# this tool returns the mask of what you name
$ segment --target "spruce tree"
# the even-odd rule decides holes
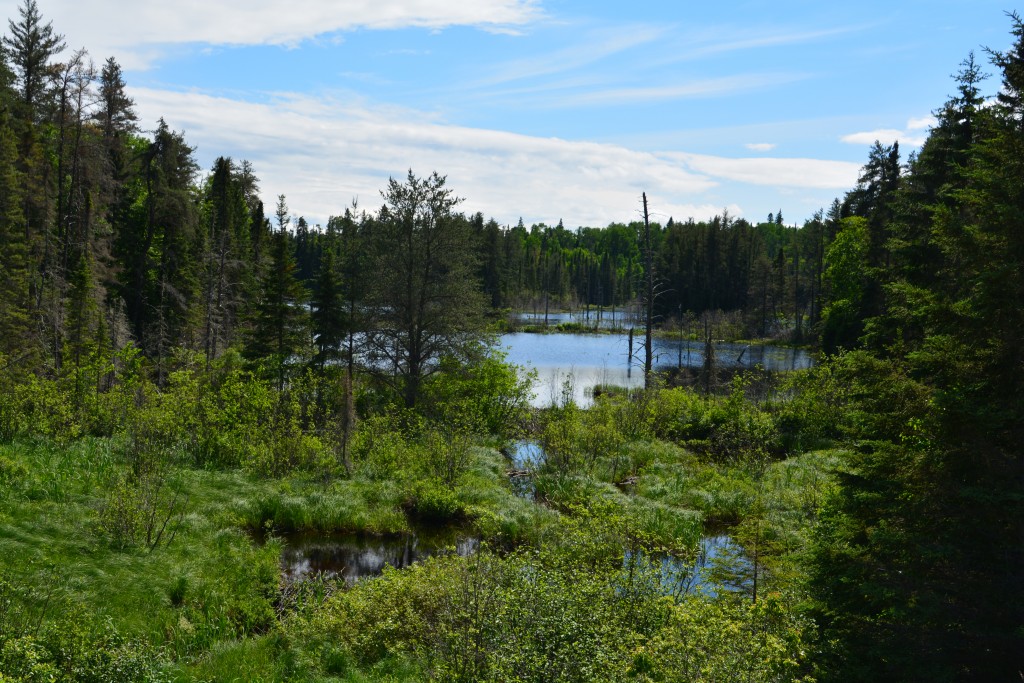
[[[25,361],[34,357],[35,345],[33,339],[30,312],[30,253],[21,206],[21,179],[17,167],[17,148],[14,134],[6,123],[4,114],[0,114],[0,353],[12,361],[12,367],[2,371],[9,372],[34,363]]]
[[[335,258],[335,247],[333,237],[326,246],[323,256],[320,261],[319,268],[311,301],[311,318],[313,337],[318,350],[316,361],[322,368],[326,363],[340,359],[341,349],[348,331],[348,322],[341,282],[336,269]]]
[[[1003,74],[1003,98],[997,107],[979,108],[977,66],[969,59],[958,80],[958,96],[946,107],[903,187],[893,226],[893,263],[886,269],[887,294],[882,311],[866,325],[890,331],[890,343],[844,359],[838,381],[851,388],[850,429],[858,442],[840,473],[840,486],[824,512],[813,557],[811,586],[819,605],[817,619],[823,630],[823,680],[1006,681],[1019,679],[1024,649],[1024,587],[1019,574],[1024,562],[1024,507],[1020,504],[1024,470],[1024,367],[1018,345],[1024,322],[1024,145],[1017,100],[1022,85],[1013,66],[1024,62],[1024,25],[1012,14],[1015,43],[1010,51],[993,55]]]
[[[263,365],[275,380],[279,391],[284,390],[289,366],[294,364],[295,357],[304,350],[308,339],[308,326],[307,315],[303,306],[306,301],[306,293],[296,278],[296,265],[287,231],[290,218],[284,195],[279,195],[276,213],[278,229],[271,238],[269,260],[267,271],[263,279],[253,327],[245,352],[247,358]]]
[[[135,101],[125,92],[126,85],[124,81],[121,67],[114,57],[109,57],[103,65],[100,76],[100,107],[95,116],[101,127],[105,139],[110,139],[136,132],[138,128],[137,122],[138,118],[134,110]]]
[[[47,74],[46,70],[51,58],[61,52],[65,46],[63,35],[54,33],[51,21],[44,24],[35,0],[25,0],[19,8],[19,21],[9,20],[10,36],[4,36],[2,40],[16,69],[21,93],[21,99],[27,115],[32,118],[44,92]]]

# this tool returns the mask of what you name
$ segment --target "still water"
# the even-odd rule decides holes
[[[500,336],[499,346],[507,352],[507,361],[537,372],[537,381],[534,387],[533,405],[539,407],[557,403],[566,391],[578,405],[587,406],[592,402],[593,387],[602,384],[634,388],[643,386],[643,336],[634,337],[631,356],[628,335],[555,333],[547,334],[515,333]],[[714,344],[717,366],[725,368],[752,368],[758,365],[769,371],[784,371],[804,369],[813,366],[813,359],[806,350],[766,345],[751,345],[723,342]],[[704,346],[702,342],[673,339],[653,339],[654,369],[679,367],[700,368],[704,363]]]
[[[387,566],[402,569],[433,555],[454,553],[464,557],[472,555],[479,550],[480,544],[478,537],[449,532],[415,535],[373,538],[353,535],[331,535],[315,534],[297,535],[286,538],[281,561],[284,578],[290,582],[300,582],[314,576],[343,579],[349,587],[361,579],[379,576]],[[702,538],[696,557],[689,562],[670,556],[633,556],[627,551],[624,558],[624,570],[632,558],[657,570],[663,592],[676,596],[697,593],[713,596],[718,592],[744,590],[749,588],[752,565],[740,546],[728,535],[718,534]]]
[[[435,555],[455,553],[461,556],[470,556],[479,549],[479,538],[456,530],[439,530],[391,537],[376,537],[345,534],[334,535],[318,533],[297,534],[286,537],[281,561],[285,580],[300,581],[315,575],[327,577],[342,577],[349,586],[361,578],[381,575],[387,566],[402,569]]]

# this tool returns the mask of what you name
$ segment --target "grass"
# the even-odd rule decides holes
[[[48,591],[59,594],[49,618],[68,605],[161,653],[172,680],[285,680],[394,681],[422,679],[424,672],[402,656],[373,664],[350,662],[326,651],[310,662],[301,642],[289,640],[288,613],[280,601],[280,534],[303,532],[391,534],[410,532],[416,514],[435,515],[440,523],[461,519],[493,548],[548,547],[562,543],[568,517],[593,514],[616,549],[626,537],[653,547],[674,550],[694,545],[707,524],[731,524],[733,535],[745,545],[758,544],[777,577],[791,576],[797,566],[791,559],[806,542],[808,530],[832,482],[825,472],[837,464],[837,452],[811,453],[758,468],[742,462],[712,463],[673,443],[623,436],[631,404],[567,425],[564,433],[574,472],[543,468],[532,479],[542,506],[514,494],[506,478],[507,462],[491,442],[469,447],[454,474],[440,468],[430,444],[396,447],[351,477],[330,479],[304,472],[270,479],[240,470],[207,470],[167,463],[164,469],[131,460],[128,444],[119,438],[82,438],[63,445],[44,440],[26,440],[0,446],[0,578],[44,596]],[[149,545],[113,522],[137,529],[151,509],[169,509],[173,540]],[[166,508],[173,491],[180,491],[187,504]],[[629,487],[616,487],[626,475],[637,477]],[[146,500],[164,501],[164,508],[145,507]]]

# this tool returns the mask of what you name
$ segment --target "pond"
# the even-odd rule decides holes
[[[381,575],[386,567],[401,569],[435,555],[451,553],[466,557],[478,552],[480,545],[479,538],[457,532],[443,531],[392,537],[371,537],[348,535],[302,534],[286,537],[281,561],[284,580],[294,583],[316,576],[342,579],[349,586],[362,579]],[[660,580],[663,592],[677,596],[697,593],[713,597],[720,591],[750,590],[753,565],[741,547],[728,535],[719,533],[702,538],[696,557],[692,562],[670,556],[657,556],[653,561],[660,564]],[[645,565],[650,559],[639,552],[635,557]],[[624,569],[633,556],[627,551],[624,558]]]
[[[285,579],[290,582],[300,581],[315,575],[327,577],[341,577],[350,585],[365,577],[379,576],[387,566],[402,569],[431,556],[453,552],[461,556],[473,555],[479,547],[479,538],[456,530],[442,530],[420,531],[414,534],[384,537],[362,536],[348,534],[333,535],[318,533],[295,534],[286,537],[281,562]]]
[[[536,408],[551,405],[570,395],[579,406],[590,406],[594,387],[601,384],[635,388],[643,386],[643,335],[634,337],[631,357],[628,334],[588,334],[556,333],[546,334],[514,333],[500,336],[499,346],[507,350],[507,361],[538,372],[532,403]],[[752,368],[758,365],[769,371],[786,371],[810,368],[814,361],[806,350],[778,346],[721,342],[714,345],[717,365],[724,368]],[[658,370],[680,367],[698,368],[704,365],[704,344],[696,341],[655,338],[652,347],[654,368]]]
[[[534,471],[544,463],[544,453],[541,447],[535,440],[518,440],[510,444],[503,452],[510,464],[509,477],[510,486],[516,495],[524,499],[534,500],[536,490],[532,476]]]
[[[728,592],[751,591],[753,584],[753,563],[744,550],[731,536],[725,533],[713,533],[702,538],[695,559],[690,561],[667,555],[653,557],[664,593],[678,597],[689,594],[701,594],[712,598],[722,591]],[[631,556],[627,553],[623,563],[628,563]],[[647,560],[645,556],[638,554],[638,559]]]

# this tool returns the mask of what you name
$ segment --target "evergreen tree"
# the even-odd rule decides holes
[[[257,296],[259,284],[250,255],[252,251],[249,245],[252,228],[245,197],[231,158],[218,157],[206,187],[204,207],[206,230],[204,288],[204,318],[203,343],[208,363],[234,342],[236,329],[249,301]]]
[[[915,329],[881,348],[848,358],[840,381],[851,388],[851,429],[860,442],[841,474],[841,486],[826,511],[816,547],[812,585],[819,603],[819,622],[823,628],[825,680],[1009,681],[1019,679],[1024,649],[1024,585],[1019,578],[1024,556],[1024,506],[1020,505],[1024,468],[1024,366],[1018,348],[1024,317],[1020,304],[1024,293],[1024,139],[1016,106],[1015,66],[1024,56],[1024,28],[1013,14],[1015,44],[1009,52],[993,55],[1003,74],[1004,97],[998,107],[980,108],[977,94],[978,70],[970,58],[957,81],[959,94],[945,109],[909,176],[894,230],[893,266],[885,273],[889,289],[881,315],[867,323],[888,330]],[[927,269],[916,267],[915,260],[924,257]]]
[[[78,263],[72,272],[69,284],[68,327],[68,357],[74,368],[79,368],[90,359],[95,349],[95,341],[97,325],[102,318],[99,313],[99,306],[96,300],[96,284],[94,280],[91,255],[86,252],[79,256]]]
[[[325,363],[340,358],[342,346],[346,338],[349,325],[340,279],[336,270],[334,235],[328,243],[320,262],[316,284],[311,301],[311,318],[313,337],[318,350],[316,359],[322,369]]]
[[[94,115],[101,127],[105,139],[110,140],[117,137],[133,133],[138,130],[137,121],[137,116],[134,110],[135,101],[125,93],[126,85],[124,81],[121,67],[114,57],[109,57],[103,65],[100,76],[100,108]]]
[[[7,49],[17,71],[22,103],[28,116],[33,115],[44,92],[47,68],[51,58],[62,51],[65,45],[63,36],[54,32],[51,21],[44,24],[35,0],[25,0],[19,8],[20,20],[9,20],[10,36],[3,36],[3,44]]]
[[[132,143],[139,158],[138,175],[128,179],[118,203],[114,252],[120,264],[119,287],[133,335],[144,352],[157,362],[159,380],[163,380],[163,361],[173,346],[186,343],[192,336],[194,309],[197,303],[199,256],[201,236],[197,231],[197,219],[193,194],[193,181],[197,170],[192,149],[181,134],[170,130],[161,119],[152,140]]]
[[[262,362],[276,381],[279,392],[284,390],[289,366],[294,364],[295,356],[303,351],[307,343],[308,332],[307,317],[303,304],[306,300],[306,293],[296,278],[296,265],[287,232],[290,217],[284,195],[279,195],[276,211],[278,229],[271,238],[268,268],[263,279],[253,327],[245,352],[246,357],[253,361]]]
[[[385,203],[370,235],[375,273],[369,300],[377,318],[368,338],[372,360],[385,378],[398,380],[407,407],[416,405],[423,379],[435,371],[441,358],[447,355],[462,360],[476,350],[482,335],[484,304],[478,278],[477,252],[469,222],[454,211],[459,201],[445,185],[445,178],[435,173],[426,178],[418,178],[410,171],[404,183],[392,178],[383,194]]]
[[[5,114],[0,114],[0,353],[17,363],[11,368],[1,371],[12,372],[17,368],[34,365],[32,358],[36,349],[33,339],[30,312],[30,253],[21,206],[21,181],[17,166],[17,149],[14,134],[6,122]]]

